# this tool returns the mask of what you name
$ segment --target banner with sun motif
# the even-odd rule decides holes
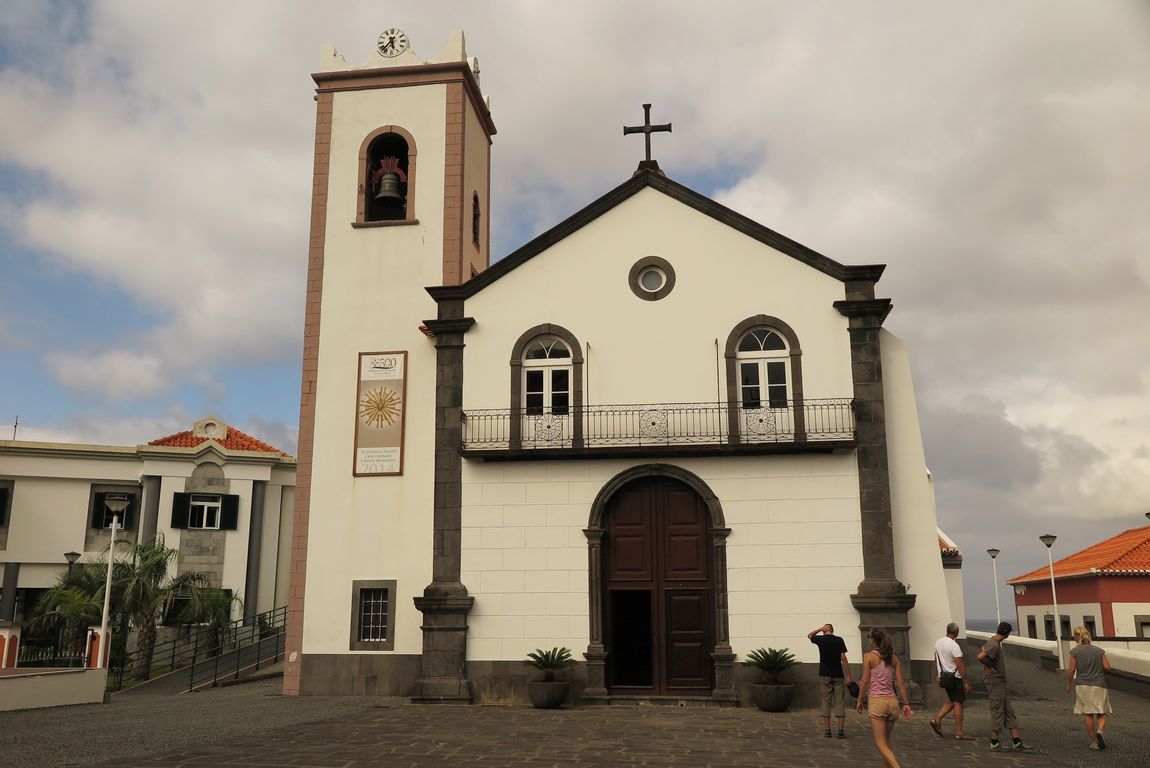
[[[356,410],[355,454],[354,475],[401,475],[403,471],[403,452],[406,400],[406,351],[360,353]]]

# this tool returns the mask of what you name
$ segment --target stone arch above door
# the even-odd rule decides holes
[[[588,540],[589,608],[589,643],[586,653],[588,681],[584,699],[606,699],[606,647],[604,641],[604,604],[603,561],[604,515],[613,496],[630,483],[647,478],[662,477],[679,481],[697,493],[708,511],[710,524],[712,581],[714,585],[713,620],[715,639],[712,655],[714,662],[714,688],[711,698],[718,703],[733,704],[737,702],[733,678],[734,655],[729,643],[727,579],[726,574],[726,539],[730,532],[726,525],[720,501],[704,480],[688,470],[671,464],[652,463],[631,467],[617,474],[602,487],[591,506],[588,527],[584,532]]]

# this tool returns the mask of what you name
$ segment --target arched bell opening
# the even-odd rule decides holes
[[[386,132],[374,138],[367,148],[364,193],[364,221],[386,221],[403,220],[408,217],[409,178],[411,169],[409,144],[403,136],[394,132]]]

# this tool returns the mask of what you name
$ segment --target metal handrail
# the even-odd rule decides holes
[[[240,636],[204,650],[205,662],[195,661],[189,666],[187,690],[195,690],[206,687],[215,687],[222,678],[238,679],[243,671],[260,669],[264,664],[277,662],[283,655],[286,633],[286,607],[276,609],[275,621],[245,626]]]
[[[755,445],[854,439],[856,433],[852,398],[821,398],[798,400],[761,401],[752,404],[721,402],[582,405],[533,412],[525,409],[470,409],[463,412],[463,450],[574,448],[594,449],[599,448],[718,445]]]
[[[152,665],[159,664],[168,671],[174,671],[190,665],[195,665],[201,658],[208,658],[211,653],[229,641],[219,642],[212,636],[218,631],[220,636],[226,638],[239,638],[244,630],[251,627],[277,628],[286,623],[287,606],[282,606],[251,617],[238,619],[218,629],[199,625],[193,626],[186,636],[155,644],[152,653]],[[136,652],[124,653],[116,665],[109,669],[108,686],[110,690],[122,690],[125,672],[134,668],[137,660]],[[168,663],[162,666],[166,656]]]

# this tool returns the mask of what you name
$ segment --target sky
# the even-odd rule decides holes
[[[625,180],[641,158],[642,142],[620,128],[642,123],[642,103],[652,103],[652,122],[673,122],[673,133],[653,135],[654,155],[668,176],[844,264],[888,264],[877,294],[895,302],[885,326],[908,344],[940,526],[962,547],[968,617],[994,618],[994,588],[987,548],[997,547],[1000,582],[1046,564],[1041,533],[1056,533],[1055,558],[1147,521],[1150,493],[1150,173],[1150,6],[1136,0],[1054,4],[1048,0],[897,0],[871,4],[801,0],[699,3],[662,1],[308,2],[300,0],[7,3],[0,23],[0,438],[34,439],[133,445],[184,429],[210,413],[289,452],[296,443],[314,123],[314,73],[328,41],[354,65],[370,60],[379,31],[399,25],[419,58],[433,59],[455,29],[464,31],[498,130],[492,149],[492,253],[501,257]],[[1000,587],[1004,617],[1014,616],[1010,590]]]

